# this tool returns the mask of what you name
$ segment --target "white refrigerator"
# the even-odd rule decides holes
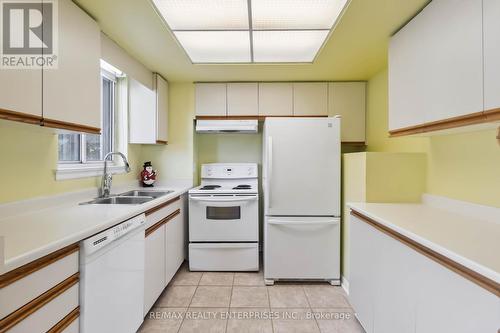
[[[272,284],[277,280],[326,280],[335,285],[340,284],[340,194],[341,190],[340,179],[341,156],[340,131],[340,117],[316,118],[300,118],[267,118],[264,125],[263,162],[264,214],[264,273],[266,284]]]

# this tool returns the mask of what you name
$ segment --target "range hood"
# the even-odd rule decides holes
[[[196,132],[201,133],[258,133],[258,120],[196,120]]]

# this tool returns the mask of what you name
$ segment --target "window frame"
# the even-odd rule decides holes
[[[80,137],[80,161],[57,161],[57,168],[55,171],[56,180],[62,180],[69,179],[93,177],[102,175],[104,164],[104,160],[92,161],[87,161],[87,150],[86,139],[87,134],[83,133],[79,133]],[[116,137],[117,133],[116,124],[117,110],[117,101],[118,77],[113,73],[102,68],[101,69],[100,83],[101,87],[101,107],[103,103],[103,77],[113,82],[112,104],[111,119],[111,151],[114,151],[118,147],[115,147],[118,141]],[[116,163],[115,160],[108,160],[108,168],[111,173],[116,174],[125,173],[125,168],[123,163]],[[104,116],[101,109],[101,117],[104,121]],[[102,139],[101,142],[101,146],[103,149],[104,144]]]

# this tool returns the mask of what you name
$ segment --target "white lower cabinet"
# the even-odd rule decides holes
[[[185,236],[183,219],[183,215],[182,211],[166,224],[166,230],[165,228],[166,236],[166,252],[165,261],[166,273],[165,275],[167,285],[175,274],[184,260],[184,252]]]
[[[146,314],[152,306],[158,297],[162,292],[166,285],[165,274],[165,259],[166,255],[165,248],[166,245],[165,240],[165,233],[166,227],[163,223],[163,225],[146,236],[145,245],[145,274],[144,281],[145,285],[144,292],[144,314]]]
[[[349,298],[358,319],[367,333],[440,333],[444,332],[463,333],[477,332],[481,333],[496,332],[500,325],[500,299],[495,295],[397,240],[380,231],[361,219],[350,215],[350,257]]]

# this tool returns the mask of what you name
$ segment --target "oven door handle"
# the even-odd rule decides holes
[[[250,196],[252,197],[248,197],[240,198],[242,197],[230,198],[221,198],[219,199],[215,198],[191,197],[190,196],[190,200],[205,202],[236,202],[249,201],[253,201],[258,199],[258,196]]]

